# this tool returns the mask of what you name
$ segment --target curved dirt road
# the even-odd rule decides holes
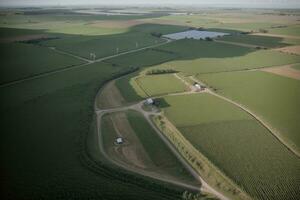
[[[205,192],[210,193],[222,200],[230,200],[225,196],[216,190],[203,180],[199,175],[189,164],[180,154],[170,141],[164,136],[159,129],[155,126],[150,117],[154,115],[160,115],[160,113],[152,112],[148,112],[142,109],[142,104],[143,106],[144,101],[140,102],[132,105],[114,108],[108,109],[99,110],[95,103],[95,112],[97,115],[97,128],[99,149],[106,159],[114,164],[127,170],[133,172],[146,176],[165,182],[169,183],[188,189],[192,190]],[[142,170],[137,170],[136,168],[132,168],[126,165],[124,165],[109,158],[104,149],[103,144],[101,132],[101,119],[104,114],[123,111],[129,110],[131,109],[142,113],[144,117],[150,125],[155,131],[158,135],[174,154],[178,159],[184,166],[193,176],[197,180],[201,183],[201,186],[197,187],[177,181],[164,178],[160,175]],[[193,92],[189,92],[188,94],[193,94]]]

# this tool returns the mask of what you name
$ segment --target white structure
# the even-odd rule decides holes
[[[200,85],[197,83],[193,85],[199,90],[203,89],[202,88],[201,85]]]
[[[147,98],[149,99],[146,99],[145,103],[148,105],[152,105],[154,102],[155,101],[151,98]]]
[[[185,39],[186,38],[191,39],[195,39],[200,40],[198,39],[214,38],[223,36],[227,35],[231,35],[228,33],[217,32],[205,31],[194,30],[190,30],[188,31],[187,31],[175,33],[164,35],[163,36],[163,37],[175,40]]]
[[[116,144],[123,144],[124,143],[123,138],[119,137],[116,139]]]
[[[90,53],[90,58],[93,60],[97,59],[96,58],[96,54],[94,53]]]

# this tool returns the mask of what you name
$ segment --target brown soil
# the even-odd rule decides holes
[[[285,66],[277,67],[273,67],[261,69],[263,71],[279,75],[295,79],[300,80],[300,71],[295,69],[291,68],[291,65],[287,65]]]
[[[98,98],[97,103],[98,101],[98,107],[103,109],[104,108],[111,108],[121,106],[123,102],[125,102],[124,98],[123,97],[118,89],[115,84],[115,81],[110,81],[101,92]]]
[[[125,141],[125,145],[116,146],[116,150],[122,155],[117,155],[122,157],[122,160],[129,164],[142,169],[155,167],[154,166],[151,160],[145,150],[135,133],[130,124],[127,118],[125,113],[115,113],[111,118],[111,120],[116,131],[119,137],[123,137]]]
[[[291,46],[275,49],[281,52],[286,53],[300,55],[300,45],[295,45],[297,46]]]

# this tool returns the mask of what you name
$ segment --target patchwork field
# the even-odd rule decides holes
[[[175,9],[162,7],[156,8],[70,8],[57,6],[49,8],[32,7],[0,9],[0,50],[2,54],[2,63],[0,69],[0,106],[2,127],[0,140],[1,150],[1,197],[7,199],[107,199],[179,200],[193,197],[182,188],[128,171],[108,161],[99,151],[99,143],[94,106],[96,93],[102,88],[101,102],[96,99],[99,108],[109,108],[139,101],[147,97],[187,91],[185,84],[172,74],[156,75],[146,75],[147,70],[166,69],[177,71],[183,79],[192,84],[196,81],[190,75],[200,79],[217,92],[244,105],[267,122],[294,148],[299,149],[299,81],[252,69],[293,64],[295,70],[299,68],[300,56],[294,55],[297,48],[286,52],[255,49],[255,45],[272,48],[300,44],[299,31],[299,10],[253,9]],[[208,94],[195,94],[183,96],[167,96],[159,102],[165,114],[184,136],[211,165],[194,164],[205,168],[208,182],[214,175],[215,166],[228,177],[215,179],[212,186],[225,194],[244,194],[225,184],[232,181],[257,200],[297,199],[300,195],[299,189],[300,159],[293,154],[269,132],[250,116],[233,105]],[[190,184],[196,183],[143,117],[135,112],[129,111],[116,115],[105,115],[103,123],[105,146],[109,155],[125,164],[178,181]],[[202,40],[167,41],[161,35],[194,29],[231,33],[225,40],[254,45],[242,46]],[[94,63],[81,66],[83,60],[90,59],[90,53],[95,53],[97,59],[153,45],[157,46]],[[128,145],[122,150],[113,146],[113,141],[118,134],[125,134]],[[252,30],[262,35],[238,36],[239,32]],[[69,54],[61,54],[47,47],[54,47]],[[243,70],[248,72],[228,72]],[[212,171],[206,169],[212,165]],[[189,161],[196,158],[185,158]]]
[[[260,50],[258,51],[250,52],[245,55],[238,55],[234,56],[234,55],[222,58],[217,56],[214,58],[206,58],[206,57],[190,60],[178,60],[165,63],[154,67],[161,69],[167,68],[171,68],[191,75],[201,73],[209,73],[230,71],[234,71],[252,69],[261,68],[265,67],[278,66],[300,62],[300,56],[284,54],[276,51],[266,50]],[[213,53],[211,53],[211,57],[213,57]]]
[[[300,81],[260,71],[253,71],[251,72],[235,72],[204,75],[199,75],[198,78],[203,81],[211,87],[217,89],[217,92],[245,106],[258,115],[275,129],[282,138],[284,138],[289,145],[298,151],[300,147],[299,128],[299,109],[300,95],[298,91],[300,90]]]
[[[177,93],[185,91],[189,89],[178,79],[172,74],[166,74],[162,75],[152,75],[142,76],[135,79],[135,80],[137,84],[144,92],[146,96],[144,97],[156,96],[164,94]]]
[[[144,171],[155,175],[173,180],[178,180],[197,185],[196,181],[192,177],[178,160],[175,156],[159,137],[155,131],[151,127],[141,114],[135,111],[128,111],[124,113],[115,113],[104,116],[103,122],[103,139],[106,150],[110,157],[111,157],[119,162],[127,163],[131,167],[135,168],[139,171]],[[114,144],[115,138],[120,136],[125,138],[125,144],[119,146]]]
[[[297,184],[300,178],[294,175],[299,173],[300,162],[298,158],[294,155],[271,134],[250,116],[236,107],[222,100],[208,94],[194,94],[196,95],[174,96],[164,97],[162,107],[166,115],[176,126],[189,141],[216,166],[243,189],[256,199],[296,199],[299,195],[299,191],[297,191]]]

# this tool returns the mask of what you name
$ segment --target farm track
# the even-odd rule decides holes
[[[168,43],[172,42],[172,40],[166,39],[166,41],[165,42],[136,49],[128,51],[113,55],[101,58],[94,60],[90,60],[80,56],[63,51],[51,48],[53,50],[59,53],[67,55],[71,57],[76,58],[87,62],[82,64],[67,67],[56,70],[43,73],[25,78],[13,81],[0,85],[0,88],[6,87],[32,80],[39,79],[45,77],[72,70],[79,68],[95,63],[104,61],[109,59],[128,54],[133,53],[152,48],[164,45]]]
[[[97,130],[98,134],[99,148],[101,152],[105,157],[109,161],[116,165],[125,169],[132,172],[140,174],[144,176],[150,177],[164,182],[173,184],[190,190],[206,192],[213,194],[222,200],[230,200],[228,198],[213,188],[200,177],[199,175],[189,164],[179,153],[172,143],[168,140],[154,124],[151,119],[151,116],[156,115],[160,115],[160,113],[154,112],[148,112],[142,109],[143,101],[140,102],[133,105],[115,108],[100,110],[95,106],[95,112],[97,116]],[[162,178],[161,175],[147,172],[147,171],[136,169],[115,161],[109,158],[104,149],[103,144],[101,132],[101,119],[104,114],[118,112],[126,111],[127,110],[134,110],[139,112],[142,114],[149,124],[155,131],[158,135],[174,154],[183,165],[193,176],[197,180],[202,184],[198,187],[173,180]]]
[[[101,132],[101,120],[104,114],[111,113],[120,112],[128,110],[134,110],[139,112],[143,114],[143,116],[147,116],[146,119],[151,121],[149,117],[151,116],[149,115],[155,115],[158,113],[146,113],[141,107],[143,103],[144,102],[141,102],[136,104],[129,106],[122,107],[110,109],[100,110],[96,110],[97,118],[97,126],[98,140],[99,148],[101,152],[108,161],[115,165],[125,169],[131,172],[135,173],[158,180],[175,185],[176,186],[182,187],[186,189],[196,191],[200,191],[200,185],[199,187],[177,181],[162,177],[160,174],[152,172],[148,172],[144,170],[128,166],[116,161],[111,159],[106,153],[103,147],[103,142]],[[149,125],[153,126],[155,125],[151,124]]]

